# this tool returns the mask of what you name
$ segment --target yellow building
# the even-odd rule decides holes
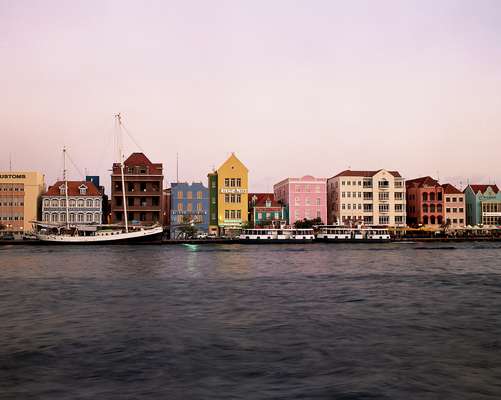
[[[230,157],[215,171],[208,175],[209,181],[210,222],[209,231],[211,233],[230,235],[241,229],[242,225],[246,224],[248,219],[248,170],[242,162],[232,153]]]
[[[38,172],[0,172],[0,224],[4,227],[1,234],[10,233],[19,236],[25,232],[29,232],[33,230],[31,221],[37,220],[40,216],[40,198],[45,189],[44,175]]]

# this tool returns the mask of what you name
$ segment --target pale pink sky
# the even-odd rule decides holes
[[[329,177],[344,169],[397,169],[407,178],[428,175],[451,181],[501,182],[500,160],[501,130],[501,1],[422,1],[271,1],[46,1],[0,0],[0,135],[0,170],[8,169],[9,151],[13,156],[13,168],[46,172],[48,184],[61,174],[61,146],[66,145],[79,168],[98,175],[109,186],[109,169],[113,161],[113,113],[123,112],[127,126],[153,162],[163,162],[167,182],[174,181],[176,152],[180,154],[180,179],[206,181],[206,175],[213,165],[219,166],[232,150],[250,169],[251,190],[272,191],[272,184],[288,176],[312,175]],[[138,150],[129,141],[128,151]]]

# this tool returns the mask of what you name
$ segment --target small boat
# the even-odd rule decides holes
[[[239,236],[239,243],[261,244],[268,243],[274,244],[281,243],[311,243],[315,238],[313,229],[279,228],[281,229],[273,228],[256,228],[254,229],[245,229]]]
[[[378,242],[387,242],[391,241],[391,237],[387,228],[375,226],[363,226],[363,225],[355,227],[335,225],[322,225],[317,227],[316,240],[322,242],[352,242],[356,243],[365,242],[371,243]]]

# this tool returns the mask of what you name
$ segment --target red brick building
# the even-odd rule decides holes
[[[444,222],[444,195],[443,188],[436,180],[428,176],[406,181],[407,213],[407,224],[410,226],[416,226],[423,225],[432,228],[438,229]]]
[[[126,207],[128,218],[130,224],[150,225],[154,223],[162,223],[163,173],[163,168],[161,163],[153,163],[142,153],[133,153],[124,161],[124,175],[125,185]],[[112,223],[120,224],[125,223],[121,173],[120,167],[120,163],[114,163],[111,178],[111,217]]]

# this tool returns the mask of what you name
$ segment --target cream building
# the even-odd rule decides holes
[[[382,169],[377,171],[356,171],[346,170],[327,180],[327,191],[328,223],[333,224],[339,223],[346,224],[360,222],[370,225],[405,226],[406,222],[406,211],[405,188],[404,180],[398,172]]]
[[[3,227],[2,233],[9,232],[16,236],[20,236],[26,232],[30,232],[33,230],[32,221],[40,219],[40,198],[45,189],[44,175],[39,172],[33,172],[16,171],[12,172],[0,172],[0,223]]]

